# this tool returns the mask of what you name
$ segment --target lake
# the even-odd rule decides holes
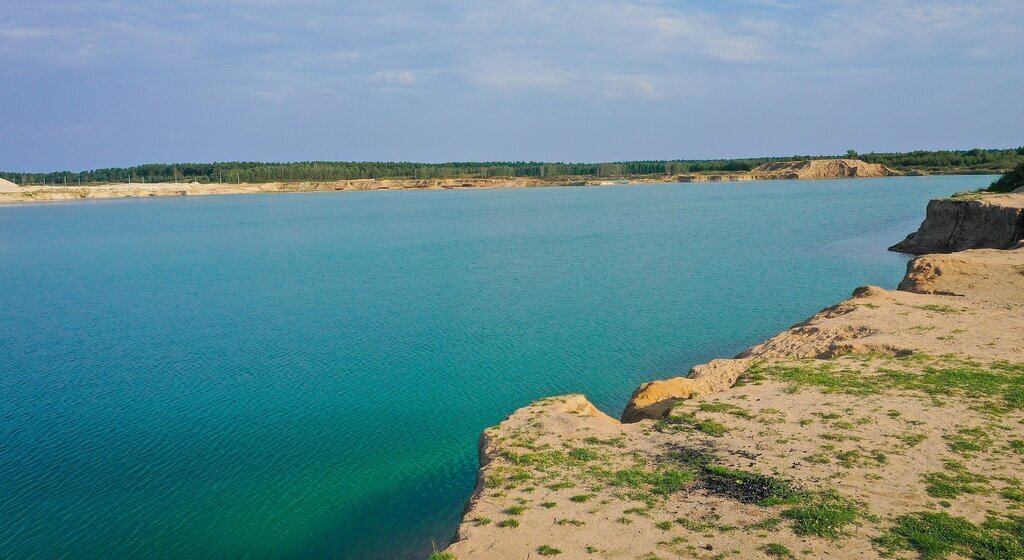
[[[416,558],[451,539],[476,478],[478,434],[516,409],[544,396],[579,392],[616,417],[639,382],[684,374],[694,363],[731,356],[830,305],[865,283],[895,288],[907,258],[884,250],[918,226],[929,198],[987,185],[994,177],[961,176],[710,184],[670,184],[483,190],[318,193],[131,199],[0,207],[0,558]]]

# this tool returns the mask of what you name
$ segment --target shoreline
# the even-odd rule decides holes
[[[864,286],[847,299],[731,359],[718,359],[694,367],[687,376],[649,382],[636,389],[620,421],[605,415],[580,394],[546,398],[521,409],[481,435],[479,477],[449,552],[454,559],[525,558],[557,551],[564,558],[703,558],[794,557],[878,558],[924,554],[928,545],[913,535],[938,530],[934,523],[955,523],[969,531],[1024,547],[1024,535],[1003,530],[1024,500],[1022,481],[999,473],[1019,471],[1024,451],[1024,404],[1011,395],[1024,376],[1024,241],[1004,250],[957,247],[955,253],[914,257],[896,291]],[[977,542],[950,541],[949,551],[975,558]],[[984,229],[986,218],[978,213],[966,227]]]
[[[781,180],[811,180],[849,178],[874,178],[901,175],[882,165],[865,163],[858,160],[811,160],[807,161],[766,164],[749,172],[733,173],[695,173],[668,175],[661,177],[641,177],[614,179],[588,177],[576,179],[565,178],[549,179],[520,177],[448,179],[359,179],[355,180],[249,183],[126,183],[83,186],[19,186],[12,183],[0,188],[0,205],[33,202],[166,196],[193,196],[239,194],[313,192],[387,190],[437,190],[579,186],[603,186],[672,183],[712,183]]]
[[[187,196],[220,196],[242,194],[289,194],[329,192],[460,190],[473,190],[530,188],[591,187],[660,184],[723,183],[786,180],[825,180],[849,178],[816,179],[752,178],[734,179],[728,180],[708,179],[692,181],[680,180],[676,177],[669,177],[662,180],[645,179],[641,180],[603,181],[592,180],[582,181],[540,181],[502,180],[498,185],[474,181],[471,185],[392,186],[397,180],[360,180],[372,183],[365,186],[350,186],[340,182],[254,183],[226,184],[212,183],[206,184],[168,183],[146,184],[107,184],[83,187],[50,187],[0,191],[0,207],[24,204],[141,198]]]

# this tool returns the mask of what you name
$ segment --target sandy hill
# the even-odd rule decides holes
[[[841,178],[870,177],[880,177],[896,175],[895,171],[881,164],[871,164],[857,159],[824,159],[813,160],[767,163],[757,167],[750,172],[755,175],[762,175],[788,179],[818,179]]]
[[[11,192],[20,190],[20,188],[14,183],[10,181],[0,178],[0,192]]]

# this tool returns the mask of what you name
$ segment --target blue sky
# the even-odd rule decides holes
[[[539,160],[586,161],[840,153],[852,148],[861,151],[1020,146],[1024,141],[1024,15],[1019,0],[963,1],[876,0],[807,2],[782,0],[661,1],[657,0],[134,0],[4,0],[0,20],[0,169],[23,171],[73,170],[150,162],[249,160]]]

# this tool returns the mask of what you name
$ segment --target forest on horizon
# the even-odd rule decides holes
[[[433,164],[409,162],[342,162],[320,161],[278,163],[262,162],[234,162],[155,164],[76,171],[61,171],[45,173],[0,172],[0,178],[24,185],[31,184],[72,185],[111,182],[225,182],[230,183],[286,181],[329,181],[359,179],[414,179],[503,177],[570,178],[596,177],[615,178],[693,173],[736,172],[748,171],[764,163],[813,159],[855,158],[871,163],[881,163],[904,173],[953,174],[1001,174],[1024,162],[1024,146],[1013,149],[980,149],[857,154],[853,149],[842,155],[769,157],[726,159],[691,159],[630,161],[595,163],[531,162],[454,162]]]

